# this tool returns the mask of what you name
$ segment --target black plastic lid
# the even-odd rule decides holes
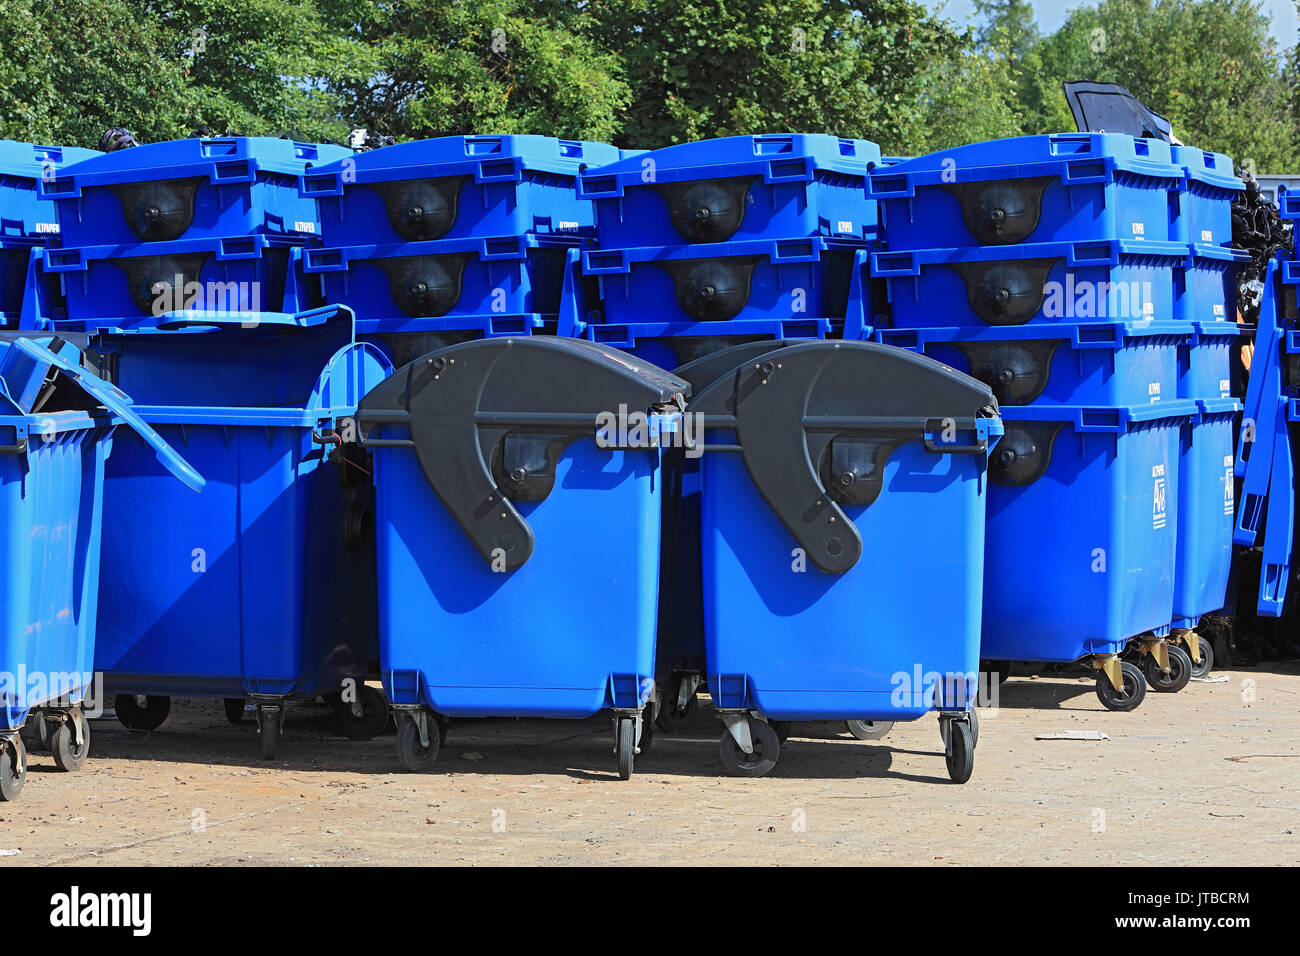
[[[707,354],[681,365],[673,370],[673,375],[686,381],[690,384],[693,393],[700,391],[721,376],[762,355],[796,344],[800,340],[764,340],[741,343]]]
[[[431,486],[486,560],[505,571],[525,564],[533,550],[533,533],[511,500],[541,500],[551,491],[558,454],[572,441],[595,434],[599,418],[625,409],[644,412],[667,405],[682,407],[690,385],[662,369],[606,346],[574,338],[523,337],[479,339],[436,350],[406,365],[365,397],[357,415],[366,445],[412,447]],[[376,425],[402,422],[409,430],[409,438],[369,438]]]
[[[823,571],[840,574],[854,566],[863,551],[859,533],[840,505],[870,505],[882,493],[884,468],[892,451],[906,441],[921,439],[933,453],[986,453],[977,420],[997,415],[997,402],[987,385],[924,356],[890,346],[856,341],[810,341],[792,345],[752,358],[703,389],[688,405],[688,412],[703,414],[705,429],[732,428],[753,482],[814,564]],[[976,439],[961,445],[958,436],[973,433]]]
[[[1078,81],[1064,83],[1065,95],[1079,131],[1116,133],[1171,142],[1171,124],[1167,119],[1146,107],[1124,87],[1113,83]]]

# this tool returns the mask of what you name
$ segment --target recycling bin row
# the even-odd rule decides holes
[[[426,355],[399,370],[364,399],[357,417],[374,460],[380,592],[380,657],[385,690],[401,718],[397,750],[404,767],[421,771],[433,765],[451,719],[464,716],[580,717],[612,711],[619,771],[625,779],[652,740],[655,711],[675,705],[659,692],[663,670],[656,637],[661,559],[668,451],[700,456],[700,572],[709,688],[724,724],[719,754],[729,773],[759,776],[774,767],[790,721],[822,719],[911,720],[939,710],[950,773],[959,783],[970,776],[977,729],[972,710],[978,653],[986,457],[1000,431],[995,402],[986,386],[920,356],[870,343],[804,341],[764,353],[746,345],[737,365],[711,355],[717,377],[693,396],[690,382],[610,348],[576,339],[503,337],[462,343]],[[920,590],[937,588],[949,598],[921,628],[911,610]]]

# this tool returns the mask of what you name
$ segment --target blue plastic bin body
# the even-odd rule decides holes
[[[326,460],[328,445],[313,442],[313,434],[334,432],[340,418],[352,415],[362,394],[392,370],[372,345],[339,345],[335,334],[300,332],[278,343],[270,337],[259,344],[243,336],[135,336],[120,344],[119,377],[151,399],[172,398],[167,404],[140,405],[138,412],[202,469],[209,483],[200,495],[178,496],[137,442],[122,442],[106,474],[106,515],[96,663],[110,692],[207,697],[311,697],[337,690],[345,678],[362,679],[377,656],[374,545],[346,550],[342,530],[349,501],[337,466]],[[238,395],[249,404],[229,404]]]
[[[717,327],[716,334],[724,334],[724,323],[757,320],[843,319],[847,307],[854,263],[861,246],[814,237],[786,240],[762,240],[682,246],[584,250],[581,271],[598,280],[603,322],[612,326],[646,323],[675,323]],[[745,334],[735,326],[727,330],[732,334]]]
[[[365,152],[304,172],[300,192],[318,202],[325,245],[346,246],[537,234],[548,235],[591,235],[594,231],[594,211],[590,202],[577,196],[577,181],[580,169],[613,163],[626,153],[605,144],[530,135],[450,136],[399,144]]]
[[[472,329],[492,335],[525,334],[555,320],[564,283],[566,255],[578,239],[522,235],[499,238],[481,238],[305,250],[304,259],[306,276],[320,282],[320,294],[329,304],[345,305],[355,310],[360,332],[430,331]]]
[[[645,586],[656,579],[659,560],[660,518],[659,455],[648,451],[600,450],[592,438],[569,445],[556,464],[556,487],[546,500],[520,510],[535,532],[538,549],[526,565],[503,576],[484,563],[446,508],[431,491],[414,454],[402,449],[375,448],[376,514],[380,582],[380,658],[386,689],[393,704],[421,704],[448,716],[534,716],[580,718],[628,701],[612,697],[611,675],[634,675],[634,685],[654,676],[657,589]]]
[[[92,246],[262,235],[314,239],[320,235],[314,200],[299,196],[298,177],[309,164],[330,162],[352,154],[346,147],[301,143],[270,137],[217,137],[168,141],[92,156],[39,183],[40,198],[57,201],[59,226],[64,246]]]
[[[43,272],[57,277],[64,302],[63,311],[47,317],[56,325],[85,331],[133,327],[146,318],[179,311],[208,311],[220,314],[294,311],[301,305],[295,300],[300,277],[297,262],[302,250],[300,241],[260,235],[227,238],[182,240],[177,242],[48,249],[43,252]]]
[[[1180,347],[1192,337],[1184,326],[1171,321],[1073,325],[1033,324],[1015,327],[926,329],[880,329],[875,333],[879,342],[920,352],[989,384],[1001,405],[1054,404],[1077,405],[1147,405],[1177,398]]]
[[[599,424],[599,416],[633,409],[656,435],[680,433],[681,415],[666,406],[679,402],[683,383],[659,369],[633,362],[617,351],[567,338],[533,336],[476,340],[438,350],[401,369],[363,401],[359,419],[375,468],[381,668],[389,699],[396,707],[426,707],[442,715],[582,718],[603,709],[640,710],[654,688],[665,449],[623,439]]]
[[[1239,271],[1250,261],[1250,254],[1243,250],[1193,244],[1186,262],[1174,271],[1174,318],[1178,320],[1204,322],[1234,322],[1237,317],[1237,283]]]
[[[842,139],[823,134],[792,134],[788,135],[736,136],[668,146],[582,173],[577,195],[595,202],[599,240],[604,248],[773,240],[818,236],[864,241],[877,238],[877,204],[864,194],[868,165],[880,161],[879,146],[864,140]]]
[[[1181,425],[1176,566],[1174,580],[1173,627],[1192,628],[1201,616],[1219,611],[1223,607],[1232,561],[1235,506],[1234,451],[1233,427],[1242,405],[1233,398],[1201,400],[1196,418]]]
[[[1002,408],[1006,432],[992,458],[987,518],[981,657],[986,659],[1070,662],[1090,654],[1118,654],[1130,638],[1171,624],[1175,583],[1181,428],[1197,411],[1194,401],[1174,401],[1137,407],[1035,406]]]
[[[1179,348],[1179,379],[1177,397],[1181,399],[1215,399],[1231,397],[1232,387],[1231,350],[1242,334],[1241,328],[1234,322],[1192,322],[1190,336]]]
[[[868,195],[881,203],[883,236],[891,252],[982,245],[1111,240],[1168,241],[1171,237],[1171,198],[1184,182],[1184,168],[1174,164],[1168,143],[1118,134],[1079,133],[1038,135],[981,142],[925,155],[874,171],[867,183]]]
[[[1174,243],[1129,241],[1054,243],[1014,246],[873,253],[870,274],[886,280],[894,328],[1013,326],[1027,323],[1106,322],[1141,320],[1169,320],[1174,315],[1173,284],[1174,269],[1187,259],[1186,247]]]
[[[68,165],[101,155],[98,151],[74,147],[53,147],[0,139],[0,240],[25,239],[45,243],[58,240],[60,231],[55,204],[39,195],[38,184],[43,180],[57,180]]]
[[[987,453],[1001,430],[1000,421],[974,415],[993,402],[987,388],[920,356],[870,343],[796,343],[744,364],[697,394],[686,411],[705,415],[706,443],[700,471],[704,619],[708,685],[716,708],[754,710],[773,720],[913,720],[933,709],[965,710],[971,705],[978,664]],[[843,461],[858,460],[857,474],[871,490],[858,499],[841,496],[836,450],[841,439],[849,442]],[[790,418],[772,416],[763,379],[780,391],[779,407],[797,399]],[[960,423],[944,448],[941,405]],[[836,422],[834,436],[819,429],[817,421]]]
[[[1184,187],[1179,191],[1173,224],[1172,237],[1175,241],[1227,248],[1233,242],[1231,204],[1245,192],[1245,183],[1236,176],[1231,158],[1223,154],[1204,151],[1190,146],[1172,146],[1173,161],[1185,170]]]

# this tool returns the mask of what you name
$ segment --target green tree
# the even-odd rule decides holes
[[[582,5],[558,0],[411,0],[384,4],[321,0],[321,9],[337,34],[349,38],[350,76],[328,77],[324,87],[341,98],[343,114],[354,124],[400,138],[475,133],[537,133],[572,138],[611,139],[616,131],[616,116],[630,98],[617,57],[600,48],[584,25],[589,15]]]
[[[1029,125],[1039,132],[1073,128],[1061,88],[1062,81],[1086,79],[1121,83],[1150,108],[1167,116],[1182,142],[1226,153],[1240,161],[1252,159],[1260,170],[1291,166],[1300,141],[1300,130],[1285,77],[1283,60],[1269,34],[1269,24],[1258,0],[1103,0],[1099,7],[1075,9],[1058,32],[1040,43],[1041,71],[1022,93]]]
[[[1014,61],[1020,61],[1030,54],[1041,38],[1032,5],[1028,0],[975,0],[975,13],[985,20],[977,33],[977,40],[981,49],[994,51],[1007,56]]]

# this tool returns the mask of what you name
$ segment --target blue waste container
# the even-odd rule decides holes
[[[529,235],[589,235],[595,230],[592,203],[577,196],[576,185],[580,170],[614,162],[627,153],[605,144],[532,135],[448,136],[399,144],[350,156],[303,173],[300,192],[318,203],[326,245],[344,246]]]
[[[91,156],[38,183],[39,197],[57,202],[60,233],[64,246],[98,246],[251,236],[295,237],[300,240],[315,239],[320,233],[314,200],[299,196],[298,178],[309,165],[335,161],[352,154],[347,147],[301,143],[271,137],[210,137],[162,142]]]
[[[319,295],[328,303],[348,306],[357,313],[359,333],[378,333],[474,330],[486,335],[523,335],[545,327],[553,331],[565,277],[566,254],[583,240],[571,237],[525,235],[485,237],[306,250],[304,267],[307,275],[320,283]]]
[[[1197,399],[1232,397],[1232,365],[1231,350],[1243,335],[1242,327],[1233,322],[1211,321],[1191,323],[1189,335],[1179,347],[1179,380],[1177,397]]]
[[[867,182],[867,194],[881,203],[882,233],[891,251],[1069,241],[1129,240],[1163,242],[1171,239],[1171,198],[1184,184],[1185,168],[1174,163],[1169,143],[1119,134],[1071,133],[1028,136],[980,142],[932,153],[873,171]]]
[[[209,316],[195,316],[203,325],[160,334],[143,331],[106,339],[101,348],[117,382],[140,393],[139,415],[206,471],[207,488],[192,499],[174,494],[137,441],[122,442],[105,476],[105,527],[96,665],[115,700],[118,719],[132,729],[155,729],[167,718],[170,696],[225,698],[232,721],[241,717],[246,698],[255,706],[263,757],[274,758],[288,700],[329,696],[346,733],[361,737],[381,731],[387,712],[379,692],[359,689],[377,658],[373,537],[368,533],[371,498],[370,470],[348,425],[362,394],[392,371],[375,346],[353,342],[350,315],[329,310],[301,316],[252,315],[227,320],[234,328],[222,328]],[[347,688],[355,689],[363,714],[344,706]]]
[[[174,475],[196,491],[204,480],[132,412],[130,399],[80,366],[81,352],[59,339],[6,336],[0,343],[0,377],[4,390],[0,420],[0,520],[7,559],[1,564],[4,621],[0,645],[0,800],[16,799],[26,780],[27,754],[20,732],[33,717],[32,736],[47,747],[60,770],[78,770],[89,752],[90,732],[80,705],[92,686],[102,521],[105,513],[102,495],[105,461],[111,450],[115,428],[120,425],[119,438],[130,428],[162,475],[159,485],[175,485]]]
[[[127,247],[108,245],[44,250],[43,272],[57,277],[64,304],[60,309],[41,312],[54,327],[88,331],[129,328],[139,324],[142,318],[178,311],[226,313],[295,311],[306,308],[299,293],[301,241],[261,234],[223,238],[204,238],[135,244]]]
[[[1245,183],[1235,175],[1233,163],[1230,157],[1189,146],[1175,145],[1172,149],[1172,161],[1184,169],[1185,177],[1182,188],[1176,193],[1177,201],[1173,208],[1174,213],[1172,238],[1177,241],[1219,247],[1229,246],[1233,239],[1231,204],[1245,193]]]
[[[678,440],[685,383],[656,367],[582,340],[533,336],[481,339],[434,352],[408,365],[364,398],[358,418],[374,456],[379,560],[381,669],[390,701],[399,714],[398,754],[403,766],[414,771],[431,769],[449,718],[472,716],[586,717],[606,709],[614,712],[619,773],[626,780],[633,771],[635,752],[649,746],[647,704],[653,701],[663,485],[662,446]]]
[[[875,332],[880,342],[917,351],[989,384],[1001,404],[1024,405],[1039,402],[1050,404],[1142,405],[1178,398],[1179,358],[1191,336],[1186,325],[1174,322],[1141,322],[1074,324],[1031,324],[1023,326],[972,328],[882,329]]]
[[[1085,659],[1100,669],[1096,691],[1104,707],[1132,711],[1145,696],[1146,682],[1139,667],[1116,659],[1132,639],[1144,634],[1163,636],[1172,620],[1179,508],[1180,431],[1198,411],[1192,400],[1123,407],[1039,405],[1001,408],[1006,432],[990,461],[981,658],[989,660],[1072,662]]]
[[[865,193],[867,170],[881,159],[878,145],[864,140],[844,139],[822,134],[738,135],[665,147],[582,172],[577,195],[595,202],[599,239],[604,248],[618,248],[785,239],[817,236],[862,240],[877,239],[877,205]]]
[[[55,205],[38,192],[38,183],[57,180],[68,165],[102,155],[94,150],[72,147],[54,147],[0,139],[0,240],[24,239],[44,243],[58,240],[60,232]]]
[[[1211,398],[1198,401],[1196,417],[1181,425],[1177,534],[1177,560],[1174,578],[1173,629],[1180,631],[1194,628],[1202,616],[1222,609],[1232,561],[1232,542],[1235,508],[1234,427],[1242,406],[1233,398]]]
[[[886,281],[894,328],[969,326],[1011,326],[1034,322],[1047,323],[1145,320],[1168,320],[1174,315],[1173,274],[1187,259],[1187,246],[1169,242],[1120,240],[1087,242],[1065,242],[971,248],[933,248],[924,250],[877,252],[871,258],[871,274]]]
[[[906,721],[939,710],[951,777],[961,783],[970,777],[975,739],[972,714],[978,662],[987,453],[1000,430],[996,402],[987,386],[915,353],[861,341],[797,343],[745,362],[703,389],[688,405],[688,415],[702,415],[705,439],[701,470],[701,526],[708,690],[726,727],[719,747],[729,773],[758,777],[775,766],[786,722],[831,719]]]

